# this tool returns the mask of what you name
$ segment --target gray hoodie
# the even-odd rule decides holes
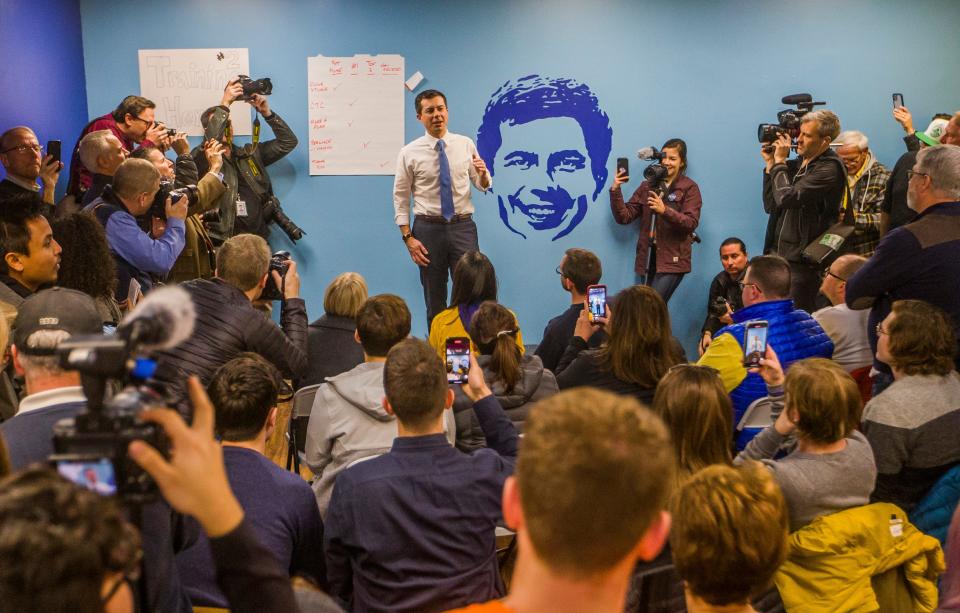
[[[483,371],[485,379],[494,395],[519,431],[522,432],[523,424],[530,409],[535,402],[560,391],[554,374],[545,368],[539,356],[526,354],[520,360],[521,378],[512,391],[506,392],[504,384],[490,368],[491,355],[478,355],[477,360]],[[456,446],[463,451],[469,452],[486,446],[484,435],[469,399],[462,391],[459,385],[454,385],[455,398],[453,408],[456,421],[457,439]]]
[[[384,362],[365,362],[346,372],[328,379],[317,391],[308,424],[305,447],[306,461],[316,476],[313,486],[322,517],[325,516],[337,474],[354,463],[389,452],[398,433],[396,419],[385,411],[382,405],[384,394],[382,379]],[[452,445],[456,438],[452,412],[447,411],[445,417],[445,429]]]

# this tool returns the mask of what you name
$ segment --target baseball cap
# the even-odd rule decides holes
[[[935,146],[939,144],[944,131],[949,123],[947,119],[939,118],[933,119],[924,132],[917,131],[915,134],[920,141],[930,146]]]
[[[93,298],[82,292],[66,288],[54,287],[29,296],[18,308],[18,312],[13,325],[13,343],[19,352],[28,355],[54,355],[55,347],[29,347],[27,341],[33,333],[42,330],[63,330],[72,336],[79,335],[98,334],[102,332],[102,321]]]

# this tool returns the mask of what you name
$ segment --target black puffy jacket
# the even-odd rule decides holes
[[[280,329],[262,312],[256,310],[242,291],[219,278],[208,280],[194,280],[179,285],[191,295],[196,309],[196,321],[193,333],[187,340],[172,349],[159,353],[158,367],[155,378],[166,386],[174,396],[185,396],[187,375],[196,374],[205,387],[219,367],[244,352],[254,352],[264,357],[278,368],[285,377],[301,378],[307,371],[307,315],[304,301],[299,298],[288,299],[282,302]]]

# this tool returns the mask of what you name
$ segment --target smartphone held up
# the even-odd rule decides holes
[[[451,337],[446,340],[446,354],[445,364],[448,383],[457,383],[462,384],[467,382],[470,368],[470,339],[465,337]]]

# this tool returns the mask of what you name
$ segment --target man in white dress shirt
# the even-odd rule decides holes
[[[445,94],[436,90],[426,90],[417,95],[415,102],[417,117],[425,127],[426,134],[406,145],[399,153],[394,186],[395,220],[412,260],[419,268],[427,311],[428,326],[436,314],[447,308],[448,278],[461,255],[468,251],[479,250],[476,226],[472,218],[471,183],[484,192],[492,186],[492,179],[471,138],[447,132],[448,114]],[[410,199],[412,195],[414,223],[411,231]]]

